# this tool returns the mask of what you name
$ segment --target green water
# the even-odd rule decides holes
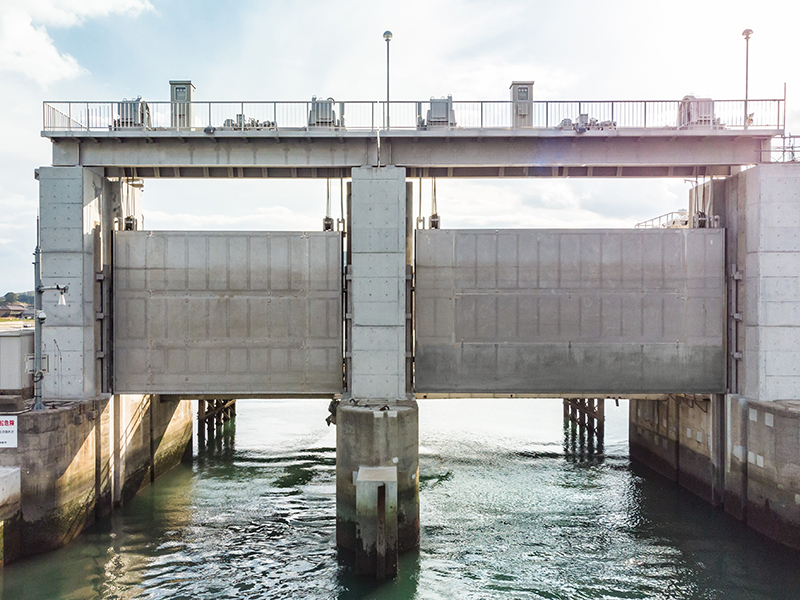
[[[627,449],[627,405],[607,404],[606,442],[602,455],[575,455],[565,441],[560,400],[420,400],[421,550],[402,557],[399,579],[379,585],[359,580],[337,558],[335,547],[335,430],[325,426],[327,401],[239,401],[237,423],[210,448],[197,452],[193,463],[173,470],[106,521],[86,532],[64,549],[5,567],[2,577],[2,600],[44,599],[221,598],[681,598],[757,599],[800,598],[800,554],[772,543],[666,481],[631,467]]]

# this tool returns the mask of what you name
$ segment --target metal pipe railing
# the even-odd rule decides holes
[[[636,224],[634,228],[641,229],[667,228],[670,227],[688,227],[688,210],[680,210],[678,211],[674,211],[658,216]]]
[[[759,162],[763,163],[768,162],[800,162],[800,136],[787,135],[774,138],[770,140],[769,145],[760,149]]]
[[[363,101],[336,102],[318,99],[313,102],[253,101],[182,102],[181,113],[187,115],[176,121],[174,103],[133,100],[93,102],[44,102],[43,127],[45,131],[80,130],[202,130],[206,128],[238,130],[302,130],[317,127],[345,129],[344,116],[346,112],[346,129],[373,131],[382,126],[387,108],[392,130],[427,129],[549,129],[557,128],[614,129],[634,128],[687,130],[700,129],[734,130],[738,129],[784,131],[785,99],[747,100],[748,115],[744,113],[744,100],[698,100],[694,108],[686,108],[686,102],[678,100],[569,101],[458,101],[443,98],[424,101]],[[317,113],[321,110],[327,111],[322,119]]]

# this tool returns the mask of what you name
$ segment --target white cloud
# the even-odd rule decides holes
[[[108,16],[112,14],[118,14],[131,17],[136,16],[142,12],[155,9],[148,0],[27,0],[25,4],[26,10],[35,22],[60,27],[71,27],[82,23],[87,19]]]
[[[72,55],[59,52],[45,26],[70,27],[83,23],[86,19],[114,14],[133,15],[153,8],[148,0],[30,0],[23,5],[12,6],[10,2],[0,6],[0,72],[16,73],[32,79],[41,86],[65,79],[74,78],[87,72]]]

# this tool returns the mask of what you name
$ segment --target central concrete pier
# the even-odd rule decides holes
[[[391,577],[397,574],[397,554],[419,545],[418,422],[418,408],[408,385],[407,368],[408,336],[410,317],[407,301],[407,275],[410,271],[411,212],[407,206],[411,198],[406,192],[405,169],[393,167],[364,167],[353,170],[349,212],[347,286],[347,388],[337,412],[337,546],[347,554],[354,554],[357,573]],[[386,495],[396,481],[396,511]],[[386,478],[385,482],[375,479],[381,472]]]

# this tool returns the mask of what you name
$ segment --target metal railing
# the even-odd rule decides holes
[[[679,210],[670,212],[647,220],[636,224],[635,229],[665,228],[677,228],[688,227],[689,223],[688,210]]]
[[[800,162],[800,136],[795,136],[789,135],[772,138],[770,147],[761,149],[760,162]]]
[[[487,129],[576,129],[580,131],[631,128],[685,130],[783,130],[785,99],[702,101],[703,109],[697,113],[686,112],[684,102],[677,100],[653,101],[541,101],[525,102],[497,101],[452,101],[445,99],[422,101],[359,101],[337,102],[330,99],[299,102],[272,101],[152,102],[137,100],[90,102],[44,102],[43,131],[158,130],[302,130],[326,128],[366,131],[386,130],[387,108],[391,130]],[[450,117],[440,118],[442,101],[448,102]]]

